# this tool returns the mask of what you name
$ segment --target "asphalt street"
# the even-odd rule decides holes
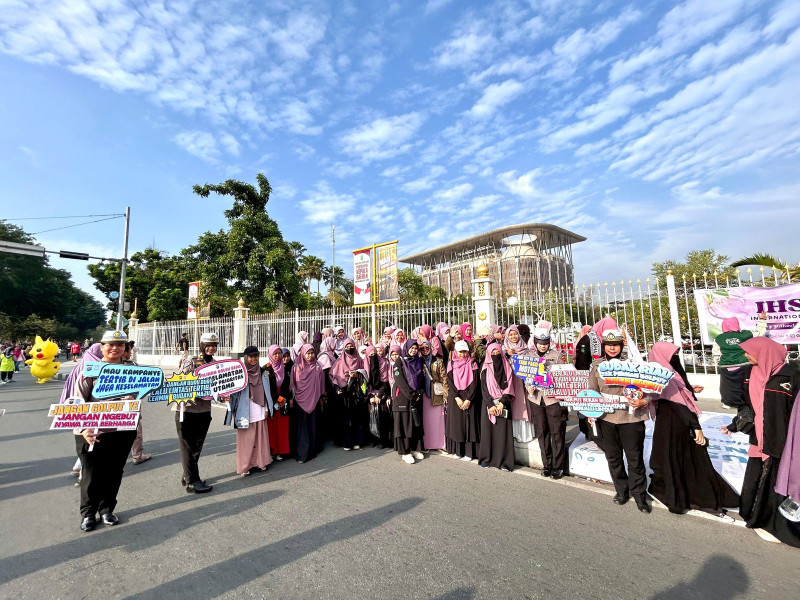
[[[525,468],[510,474],[436,455],[410,467],[392,452],[374,449],[346,452],[330,446],[316,459],[302,466],[291,460],[273,464],[265,473],[242,479],[235,474],[235,432],[222,426],[222,411],[216,409],[201,461],[201,473],[215,488],[209,495],[188,495],[179,483],[181,473],[173,414],[162,404],[144,404],[145,450],[155,457],[142,465],[127,464],[117,510],[122,524],[86,533],[79,530],[78,491],[69,472],[75,459],[72,433],[48,431],[47,407],[58,399],[62,381],[36,385],[26,371],[0,390],[0,459],[0,598],[449,598],[529,598],[658,599],[799,598],[800,550],[760,541],[752,531],[702,518],[672,515],[660,508],[645,516],[631,503],[621,508],[612,504],[608,486],[578,483],[574,477],[554,483]]]

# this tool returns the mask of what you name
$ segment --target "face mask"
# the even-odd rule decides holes
[[[345,351],[348,355],[353,355],[355,352],[355,348],[346,348]]]

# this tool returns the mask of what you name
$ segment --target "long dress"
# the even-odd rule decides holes
[[[452,373],[448,373],[447,444],[447,451],[460,458],[466,456],[473,459],[478,457],[480,421],[479,416],[482,404],[480,393],[479,373],[477,366],[473,371],[473,380],[466,390],[458,390],[454,382]],[[463,411],[455,401],[456,397],[466,400],[470,400],[470,407]]]
[[[393,414],[393,447],[401,456],[410,454],[412,452],[422,452],[424,432],[421,418],[419,425],[414,424],[411,408],[416,390],[412,389],[409,385],[402,366],[399,362],[391,367],[394,371],[394,385],[392,389],[392,399],[391,406]]]
[[[487,387],[486,380],[486,371],[481,371],[481,378],[482,401],[480,411],[480,440],[478,460],[481,466],[486,466],[506,469],[510,471],[514,470],[514,456],[513,427],[511,418],[496,417],[494,425],[489,419],[488,408],[495,405]],[[510,415],[511,396],[507,395],[501,400],[505,408],[509,409]]]
[[[300,407],[298,403],[294,404],[293,414],[296,430],[295,458],[301,462],[306,462],[314,458],[321,451],[322,446],[318,428],[319,418],[322,404],[318,403],[312,412],[308,413]]]
[[[291,453],[291,446],[290,417],[288,411],[285,415],[281,413],[280,409],[276,406],[273,414],[268,420],[268,432],[271,451],[273,455],[287,455]],[[290,369],[286,366],[283,380],[279,389],[274,374],[270,366],[266,368],[270,371],[270,383],[272,396],[277,403],[278,396],[282,396],[288,402],[291,397],[290,384]]]
[[[236,428],[236,470],[238,474],[243,474],[254,468],[265,469],[272,461],[269,449],[268,425],[265,415],[265,407],[260,406],[248,399],[250,403],[250,420],[249,425],[246,429]]]
[[[431,366],[426,363],[423,370],[425,377],[423,400],[423,415],[424,445],[427,450],[438,450],[445,449],[446,445],[445,434],[445,407],[444,403],[434,406],[432,402],[433,390],[433,382],[431,370]]]
[[[648,492],[674,513],[681,513],[693,508],[717,512],[724,508],[734,508],[739,506],[739,495],[715,470],[709,457],[707,447],[698,445],[692,437],[694,430],[701,429],[696,415],[685,406],[662,398],[657,404],[657,416],[654,427],[650,466],[653,470]]]

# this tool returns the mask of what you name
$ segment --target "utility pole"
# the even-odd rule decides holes
[[[336,315],[335,314],[335,269],[336,265],[335,260],[335,225],[331,224],[331,229],[332,251],[332,261],[331,284],[331,290],[330,290],[332,306],[332,326],[335,326]]]
[[[123,314],[125,295],[125,284],[128,246],[130,211],[130,207],[126,207],[125,218],[125,227],[124,238],[123,257],[121,263],[121,269],[118,311],[116,325],[116,329],[122,331],[123,329]]]

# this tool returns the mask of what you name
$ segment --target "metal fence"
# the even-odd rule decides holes
[[[136,326],[136,345],[138,354],[157,355],[168,355],[177,353],[177,345],[183,333],[187,333],[190,344],[189,352],[195,355],[199,354],[199,343],[201,335],[205,332],[212,332],[218,334],[219,340],[217,355],[222,356],[230,356],[233,344],[233,319],[226,317],[209,319],[168,321],[164,322],[141,323]]]
[[[614,317],[620,325],[625,325],[642,353],[647,354],[654,343],[661,340],[674,341],[667,282],[654,277],[632,279],[548,288],[531,297],[497,298],[497,322],[504,325],[525,323],[533,327],[540,319],[552,323],[556,341],[568,347],[575,342],[582,324],[592,324],[605,316]],[[395,325],[409,332],[423,324],[474,322],[475,309],[471,298],[433,300],[435,301],[358,306],[321,310],[296,310],[248,316],[245,345],[256,345],[263,354],[272,343],[287,347],[292,345],[299,330],[312,333],[333,325],[342,325],[348,333],[360,326],[377,341],[387,325]],[[771,287],[793,282],[785,270],[755,269],[728,271],[725,276],[715,272],[683,277],[675,281],[678,326],[684,363],[689,371],[717,373],[717,359],[712,355],[711,346],[703,345],[700,339],[697,310],[693,293],[695,289],[713,289],[744,286]],[[211,330],[220,336],[219,356],[230,355],[233,338],[233,318],[212,319],[140,324],[137,329],[137,345],[140,353],[161,355],[174,353],[177,342],[183,332],[189,333],[192,352],[197,352],[201,332]],[[789,345],[789,359],[800,358],[800,345]]]

